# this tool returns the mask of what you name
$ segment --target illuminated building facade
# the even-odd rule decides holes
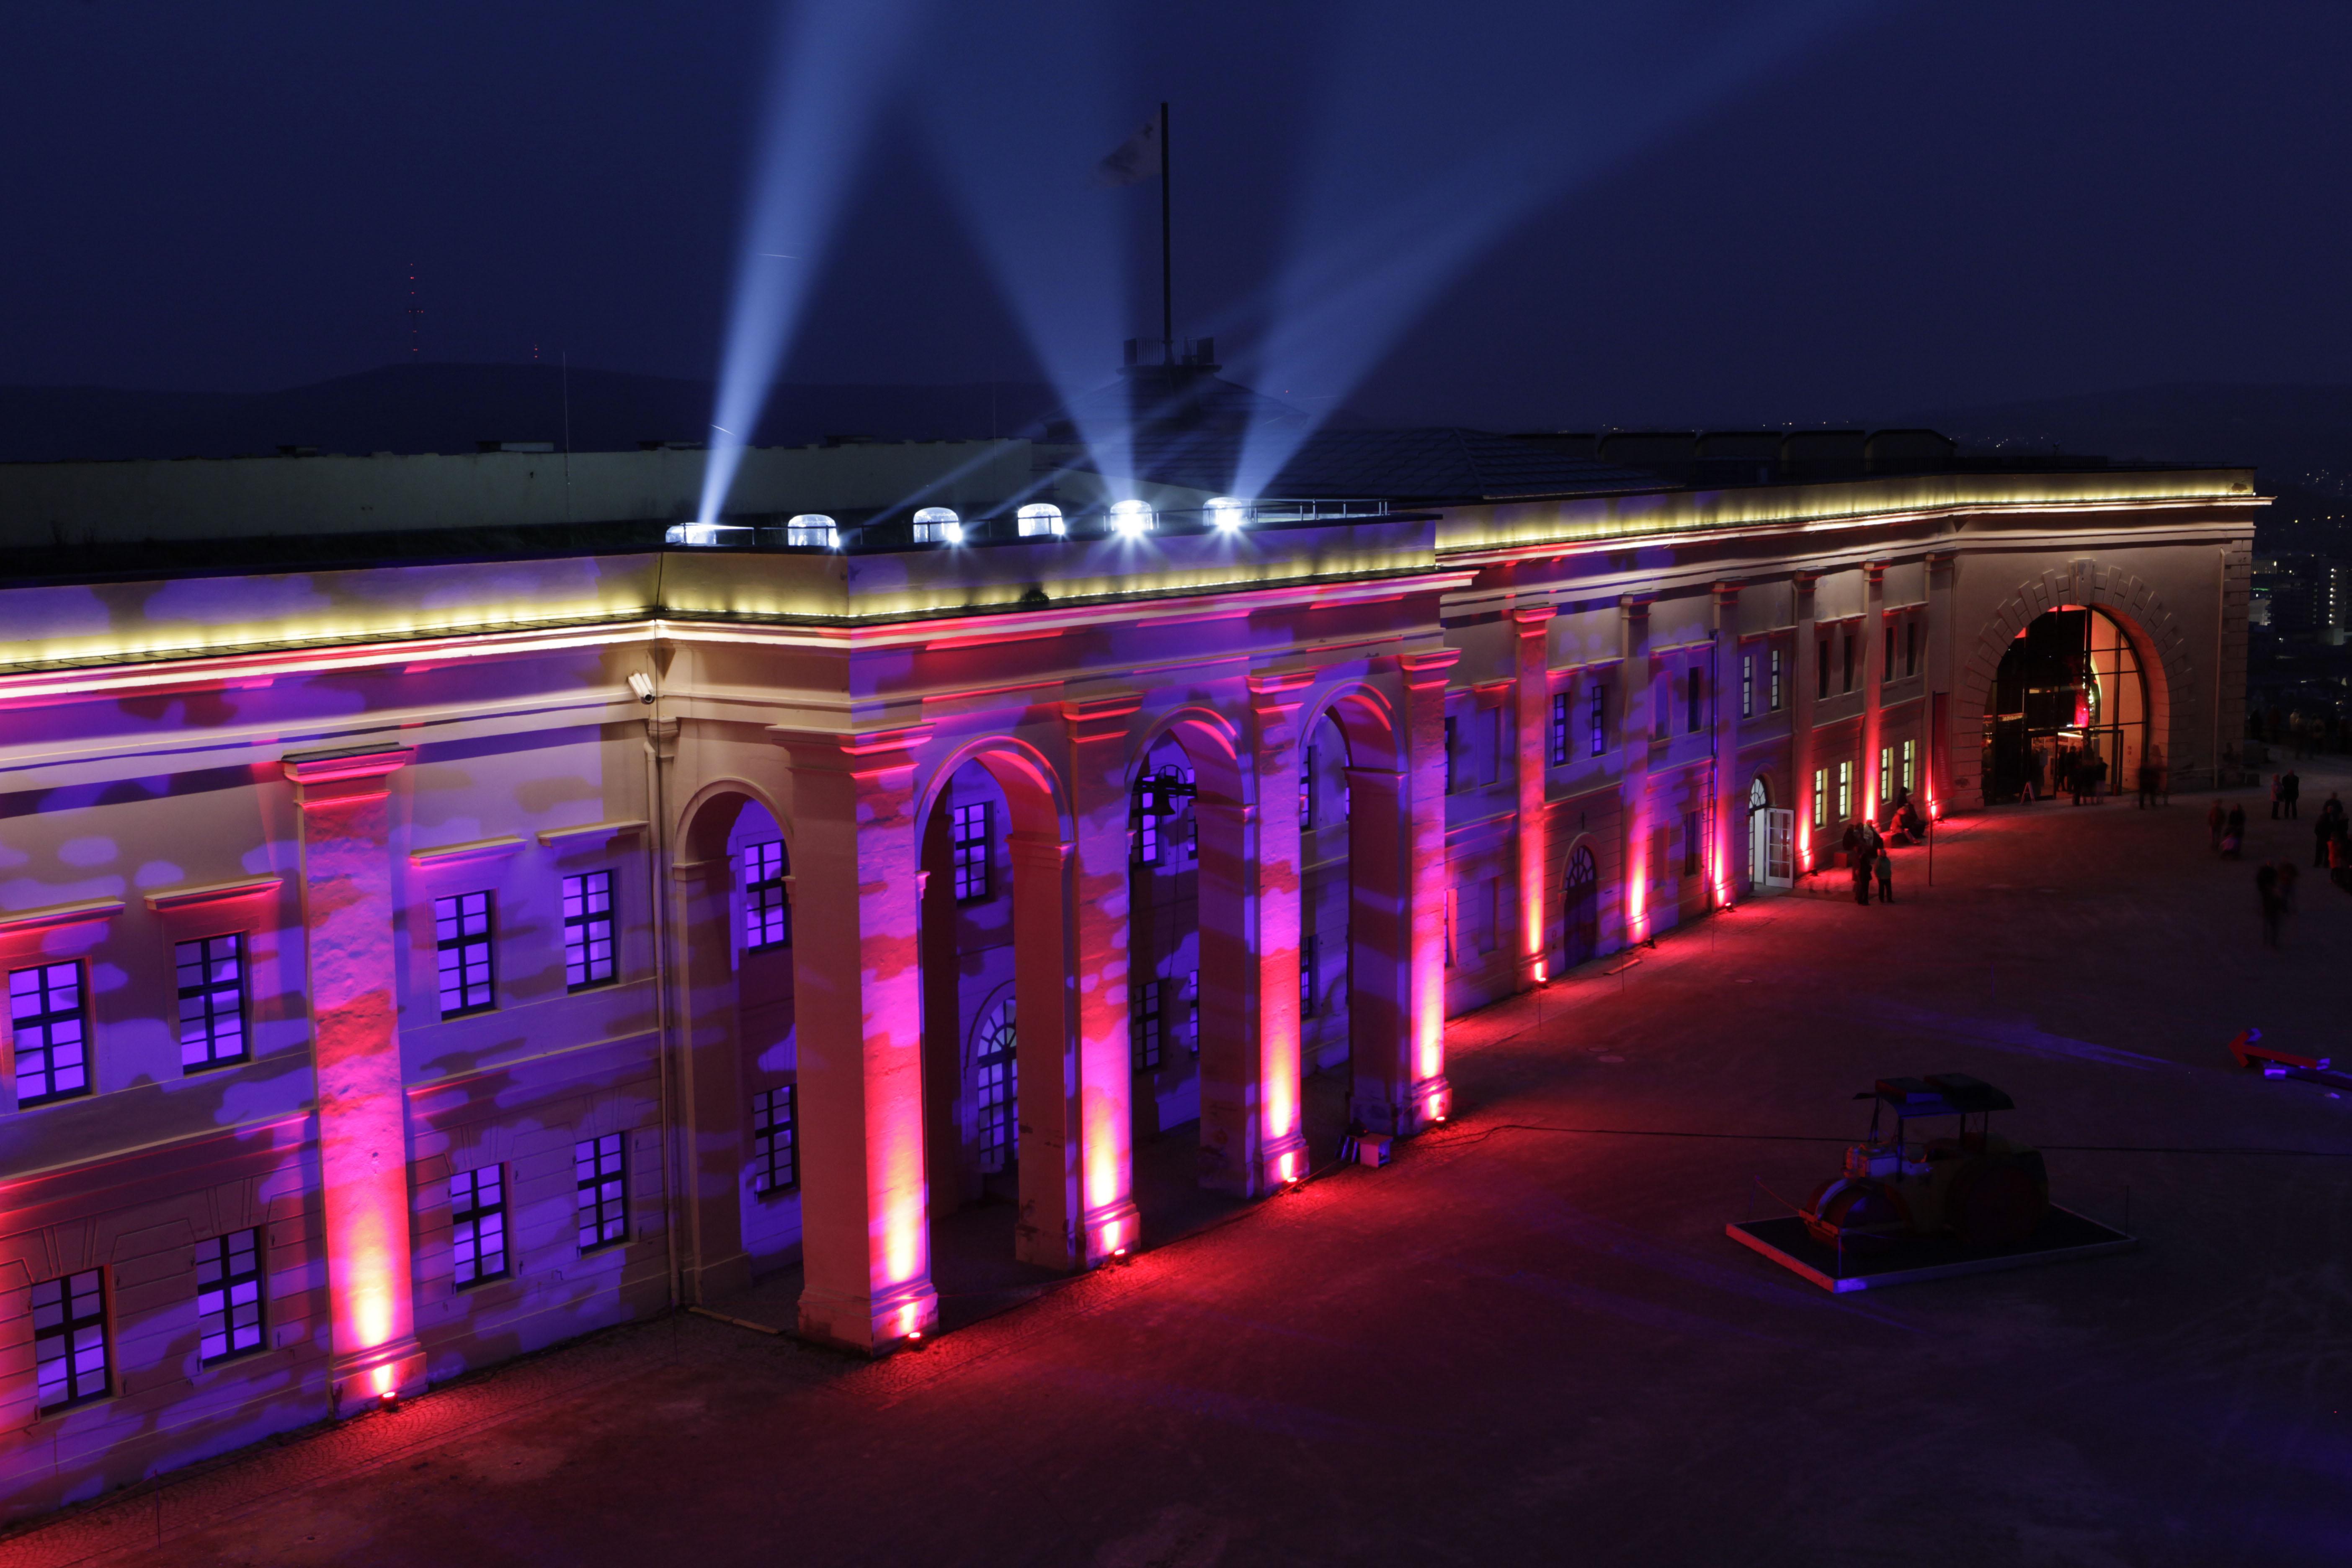
[[[1062,531],[1020,532],[1009,504],[1036,498],[1033,453],[1012,449],[961,544],[840,524],[842,550],[787,545],[781,514],[733,549],[641,542],[537,553],[57,574],[0,590],[0,962],[10,993],[0,1091],[0,1497],[16,1517],[583,1332],[800,1268],[803,1333],[879,1352],[935,1323],[931,1223],[991,1191],[1017,1201],[1020,1258],[1079,1269],[1151,1238],[1132,1151],[1196,1122],[1201,1181],[1248,1197],[1302,1176],[1349,1124],[1408,1136],[1449,1110],[1444,1020],[1825,865],[1843,826],[1909,790],[1939,811],[1976,806],[2006,650],[2044,611],[2096,610],[2133,650],[2138,728],[2190,788],[2240,729],[2252,476],[2243,470],[1930,471],[1718,486],[1616,477],[1566,496],[1276,505],[1218,517],[1204,493],[1151,485],[1148,529],[1106,531],[1100,483],[1068,482]]]

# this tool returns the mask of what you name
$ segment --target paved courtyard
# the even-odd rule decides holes
[[[887,1362],[869,1365],[686,1314],[621,1331],[0,1541],[0,1568],[95,1560],[130,1563],[1099,1564],[1106,1568],[1311,1563],[1986,1565],[2340,1563],[2352,1554],[2352,1099],[2232,1073],[2222,1043],[2246,1023],[2323,1054],[2345,1048],[2352,900],[2307,872],[2283,952],[2261,946],[2252,868],[2209,854],[2199,795],[2158,811],[2046,805],[1955,821],[1935,852],[1901,851],[1896,905],[1857,909],[1830,880],[1675,934],[1618,974],[1615,959],[1453,1029],[1460,1119],[1380,1172],[1347,1170]],[[1725,1238],[1760,1183],[1792,1196],[1827,1174],[1868,1113],[1848,1098],[1880,1075],[1970,1071],[2013,1092],[2012,1132],[2046,1146],[2057,1200],[2142,1236],[2143,1249],[2116,1258],[1832,1299]],[[2262,810],[2248,853],[2310,859],[2309,821],[2273,825]],[[2308,764],[2306,814],[2336,784]]]

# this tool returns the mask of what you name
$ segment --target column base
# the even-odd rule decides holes
[[[1140,1237],[1140,1212],[1131,1197],[1123,1197],[1110,1204],[1087,1212],[1085,1221],[1085,1243],[1083,1267],[1093,1268],[1133,1251]]]
[[[425,1392],[427,1385],[425,1352],[414,1336],[362,1351],[336,1356],[331,1363],[331,1398],[334,1418],[346,1419],[383,1405],[387,1395],[395,1399],[412,1397]]]
[[[752,1283],[751,1259],[747,1252],[739,1252],[729,1258],[707,1264],[690,1265],[683,1271],[682,1298],[689,1303],[706,1306],[721,1298],[748,1290]]]
[[[804,1291],[799,1304],[798,1332],[803,1338],[876,1356],[891,1352],[937,1331],[939,1297],[926,1276],[870,1295],[838,1295],[812,1288]]]
[[[1295,1130],[1290,1134],[1266,1142],[1257,1173],[1261,1184],[1255,1195],[1279,1191],[1295,1181],[1303,1180],[1311,1170],[1311,1157],[1303,1131]]]

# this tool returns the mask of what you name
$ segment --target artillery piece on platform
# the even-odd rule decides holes
[[[1873,1089],[1853,1097],[1874,1102],[1867,1141],[1848,1148],[1843,1172],[1819,1185],[1800,1211],[1806,1229],[1819,1243],[1848,1254],[1886,1247],[1905,1237],[1948,1236],[1971,1247],[2012,1247],[2032,1238],[2050,1209],[2048,1176],[2038,1151],[1990,1133],[1990,1115],[2015,1108],[2010,1095],[1971,1076],[1955,1073],[1878,1080]],[[1959,1118],[1957,1134],[1912,1142],[1906,1135],[1909,1122],[1942,1115]],[[1882,1115],[1892,1111],[1892,1133],[1881,1131]]]

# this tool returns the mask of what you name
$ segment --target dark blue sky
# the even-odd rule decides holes
[[[1175,101],[1180,330],[1214,330],[1229,352],[1276,346],[1268,390],[1349,400],[1375,415],[1507,426],[1841,418],[2173,380],[2338,381],[2352,335],[2344,284],[2352,5],[2137,3],[1610,5],[1549,3],[940,4],[877,91],[877,122],[785,374],[790,380],[950,381],[1039,374],[1023,329],[964,215],[1031,184],[1134,242],[1123,268],[1129,331],[1156,331],[1155,191],[1092,191],[1086,171],[1164,96]],[[426,357],[509,362],[568,349],[575,363],[707,378],[716,371],[770,49],[766,5],[61,3],[10,5],[0,68],[7,246],[0,253],[0,380],[243,391],[367,369],[404,353],[407,265],[421,268]],[[1047,103],[1024,140],[997,137],[993,101]]]

